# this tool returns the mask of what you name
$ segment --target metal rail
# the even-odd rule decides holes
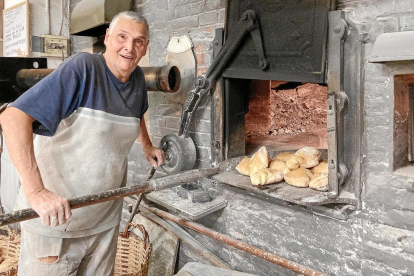
[[[287,269],[298,273],[307,276],[330,276],[326,274],[318,271],[317,271],[305,266],[296,263],[292,261],[288,260],[266,251],[241,241],[235,239],[227,235],[225,235],[210,229],[202,225],[173,215],[153,207],[147,207],[148,210],[161,217],[193,230],[227,244],[251,254],[283,267]]]

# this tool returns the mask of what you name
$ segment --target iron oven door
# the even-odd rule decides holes
[[[227,39],[245,11],[254,10],[258,16],[264,48],[265,55],[269,62],[269,67],[265,72],[259,68],[259,58],[251,36],[246,36],[234,57],[229,63],[223,74],[224,77],[233,78],[290,81],[302,82],[325,83],[326,54],[328,22],[328,14],[331,4],[331,0],[227,0],[225,38]]]

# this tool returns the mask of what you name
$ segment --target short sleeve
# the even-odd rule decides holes
[[[81,57],[76,55],[66,61],[44,79],[28,90],[14,102],[10,106],[20,109],[28,115],[34,118],[33,129],[33,133],[52,137],[55,133],[60,122],[75,111],[80,102],[81,97],[82,85],[77,63]]]

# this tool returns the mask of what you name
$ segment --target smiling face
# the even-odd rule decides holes
[[[129,81],[129,76],[135,69],[141,58],[146,54],[146,50],[149,42],[148,37],[148,30],[146,24],[139,22],[135,22],[126,18],[120,18],[112,30],[107,29],[104,42],[106,46],[106,51],[103,55],[108,66],[111,71],[117,78],[123,82]]]

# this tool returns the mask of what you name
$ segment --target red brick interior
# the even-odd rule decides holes
[[[245,117],[246,143],[246,153],[248,154],[261,145],[265,145],[272,150],[289,150],[298,149],[305,146],[312,146],[321,149],[327,149],[326,122],[326,111],[327,87],[312,83],[293,83],[273,81],[252,81],[249,97],[249,111]]]
[[[245,117],[245,125],[246,133],[248,137],[261,136],[265,135],[270,129],[271,124],[270,107],[270,81],[253,81],[250,88],[249,99],[249,111]]]

